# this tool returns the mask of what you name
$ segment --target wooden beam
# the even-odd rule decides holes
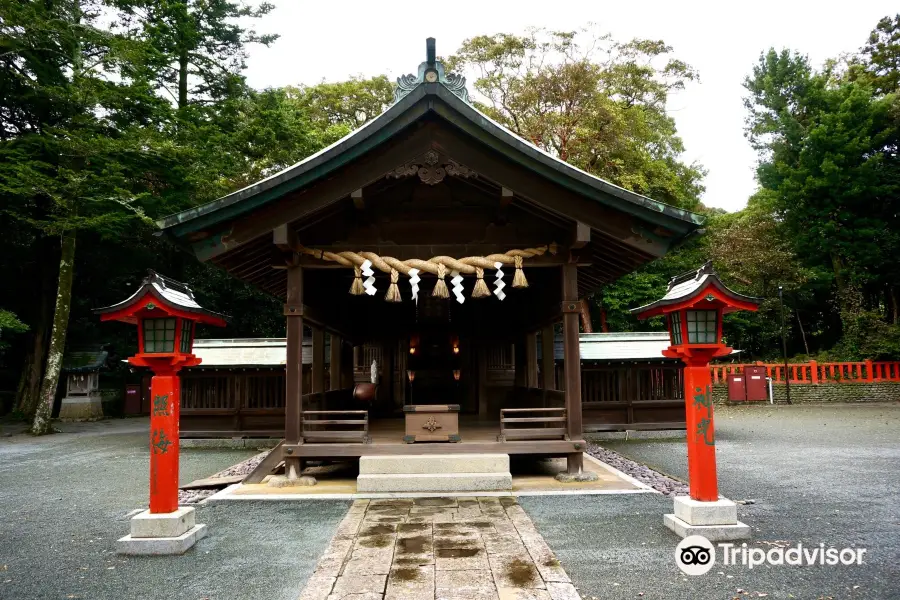
[[[317,212],[346,197],[355,190],[384,176],[387,172],[417,157],[431,147],[434,127],[426,125],[415,129],[409,135],[400,135],[377,151],[363,155],[352,164],[337,170],[328,177],[307,188],[286,194],[280,198],[233,222],[227,243],[205,258],[225,252],[252,240],[284,223],[288,223]],[[404,120],[415,121],[419,115],[412,113],[404,115]]]
[[[504,253],[510,249],[511,245],[490,244],[444,245],[357,245],[340,244],[340,245],[319,246],[315,248],[337,253],[342,251],[361,252],[373,252],[380,255],[388,255],[401,260],[416,258],[426,260],[438,256],[458,254],[458,257],[467,256],[485,256],[496,253]],[[560,248],[555,256],[548,251],[543,255],[524,259],[523,268],[538,268],[557,267],[568,262],[570,258],[564,248]],[[350,269],[335,262],[323,260],[307,255],[301,255],[300,261],[304,268],[315,269]],[[544,240],[538,243],[524,242],[517,247],[542,246],[553,240]],[[592,264],[590,259],[586,259],[578,265],[585,267]]]
[[[535,332],[531,332],[526,335],[525,340],[525,385],[529,388],[537,388],[538,384],[537,377],[538,373],[537,350],[537,336]]]
[[[651,260],[664,254],[667,249],[665,244],[656,240],[648,240],[632,230],[642,221],[621,210],[603,204],[557,185],[538,173],[508,161],[503,160],[494,152],[479,144],[471,143],[464,133],[479,135],[475,131],[465,133],[447,128],[437,128],[432,135],[450,157],[466,156],[466,164],[500,185],[511,188],[518,197],[530,200],[536,204],[563,216],[578,215],[586,224],[600,232],[605,233]],[[434,106],[438,114],[444,114],[443,106]],[[491,140],[484,139],[490,144]]]
[[[582,439],[581,373],[579,327],[580,304],[578,298],[577,267],[573,265],[563,265],[562,270],[563,331],[565,390],[568,440]],[[580,473],[583,466],[580,452],[568,456],[568,469],[570,473]]]
[[[580,221],[576,221],[573,228],[573,233],[570,248],[574,250],[582,248],[591,242],[591,229],[587,224]]]
[[[325,377],[325,331],[317,327],[312,327],[312,393],[320,393],[325,391],[325,387],[324,383]]]
[[[302,444],[302,387],[303,375],[302,352],[303,326],[302,306],[303,296],[303,274],[301,266],[293,265],[287,271],[287,299],[284,309],[286,320],[285,413],[285,444]],[[302,470],[302,465],[299,457],[285,454],[285,466],[288,476],[298,477]]]
[[[542,386],[544,390],[556,390],[555,377],[554,329],[553,325],[549,325],[542,328],[541,333],[542,356],[541,361]]]
[[[287,252],[292,252],[298,245],[297,235],[295,230],[285,223],[277,226],[273,230],[273,243],[280,249]]]
[[[365,210],[365,201],[363,195],[363,191],[361,187],[351,192],[350,196],[353,202],[354,206],[358,210]]]
[[[329,390],[337,390],[342,388],[341,375],[342,377],[343,351],[343,342],[340,336],[335,334],[330,334],[330,355],[329,378]]]

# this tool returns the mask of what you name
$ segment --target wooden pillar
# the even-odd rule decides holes
[[[537,376],[538,372],[537,353],[537,336],[535,332],[531,332],[526,335],[525,340],[525,383],[527,388],[538,388]]]
[[[555,375],[554,327],[550,325],[543,328],[541,332],[542,355],[541,362],[542,386],[544,390],[556,390]]]
[[[340,376],[339,380],[341,388],[346,389],[354,388],[354,368],[355,362],[354,358],[355,350],[355,346],[351,348],[348,343],[342,346],[342,358]]]
[[[381,351],[382,358],[381,363],[381,368],[382,372],[379,387],[384,390],[383,402],[382,407],[383,411],[389,414],[393,411],[395,394],[395,380],[394,376],[395,372],[394,349],[397,343],[386,342],[382,344]],[[415,396],[413,393],[413,399],[415,402]],[[406,374],[402,373],[404,379]],[[401,382],[405,380],[401,378]]]
[[[488,350],[485,343],[483,341],[476,350],[477,354],[478,372],[477,376],[478,380],[477,385],[478,403],[478,414],[480,418],[485,418],[488,413],[488,403],[487,370]]]
[[[406,373],[409,365],[409,349],[410,345],[408,337],[398,340],[397,357],[397,369],[399,376],[398,398],[396,400],[395,408],[402,411],[402,407],[406,405],[408,381]]]
[[[302,393],[303,371],[302,355],[303,325],[302,305],[303,299],[303,274],[300,265],[292,265],[287,268],[287,294],[284,312],[286,319],[285,418],[285,443],[290,444],[302,444]],[[298,478],[302,470],[300,457],[285,456],[285,472],[289,478]]]
[[[525,337],[521,336],[516,338],[513,348],[514,382],[514,387],[525,387],[527,382],[526,375],[526,368]]]
[[[321,393],[325,391],[325,332],[319,328],[312,328],[312,393]]]
[[[568,440],[579,440],[583,438],[582,425],[581,376],[579,328],[580,304],[578,300],[577,275],[577,265],[567,264],[562,266],[563,332],[565,384],[565,392]],[[568,455],[568,473],[580,473],[582,469],[583,454],[579,452]]]
[[[329,390],[336,390],[341,389],[341,379],[343,359],[343,343],[341,337],[335,334],[330,334],[330,355],[329,378]]]

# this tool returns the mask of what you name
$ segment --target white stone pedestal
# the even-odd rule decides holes
[[[737,520],[737,511],[735,503],[723,497],[716,501],[698,501],[686,496],[679,496],[674,499],[674,514],[664,514],[664,524],[682,539],[691,535],[700,535],[712,542],[747,539],[751,537],[750,527]]]
[[[78,421],[99,419],[103,417],[102,403],[102,399],[100,395],[80,395],[76,396],[67,396],[62,399],[60,409],[59,418],[64,421]]]
[[[129,555],[160,555],[183,554],[207,533],[206,524],[195,524],[195,509],[191,507],[180,507],[175,512],[169,513],[153,514],[146,510],[133,517],[131,521],[131,533],[117,540],[117,553]]]

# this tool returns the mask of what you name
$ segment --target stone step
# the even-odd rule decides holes
[[[366,456],[360,457],[359,468],[360,474],[448,474],[483,473],[509,474],[510,470],[509,454],[437,454],[435,455],[398,455]]]
[[[480,491],[500,491],[512,489],[512,480],[511,475],[508,471],[504,473],[448,473],[426,474],[359,474],[357,481],[357,492],[457,492]]]

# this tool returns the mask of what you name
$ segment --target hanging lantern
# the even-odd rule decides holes
[[[455,369],[454,371],[453,369],[453,377],[455,381],[459,381],[461,376],[461,372],[459,369]]]

